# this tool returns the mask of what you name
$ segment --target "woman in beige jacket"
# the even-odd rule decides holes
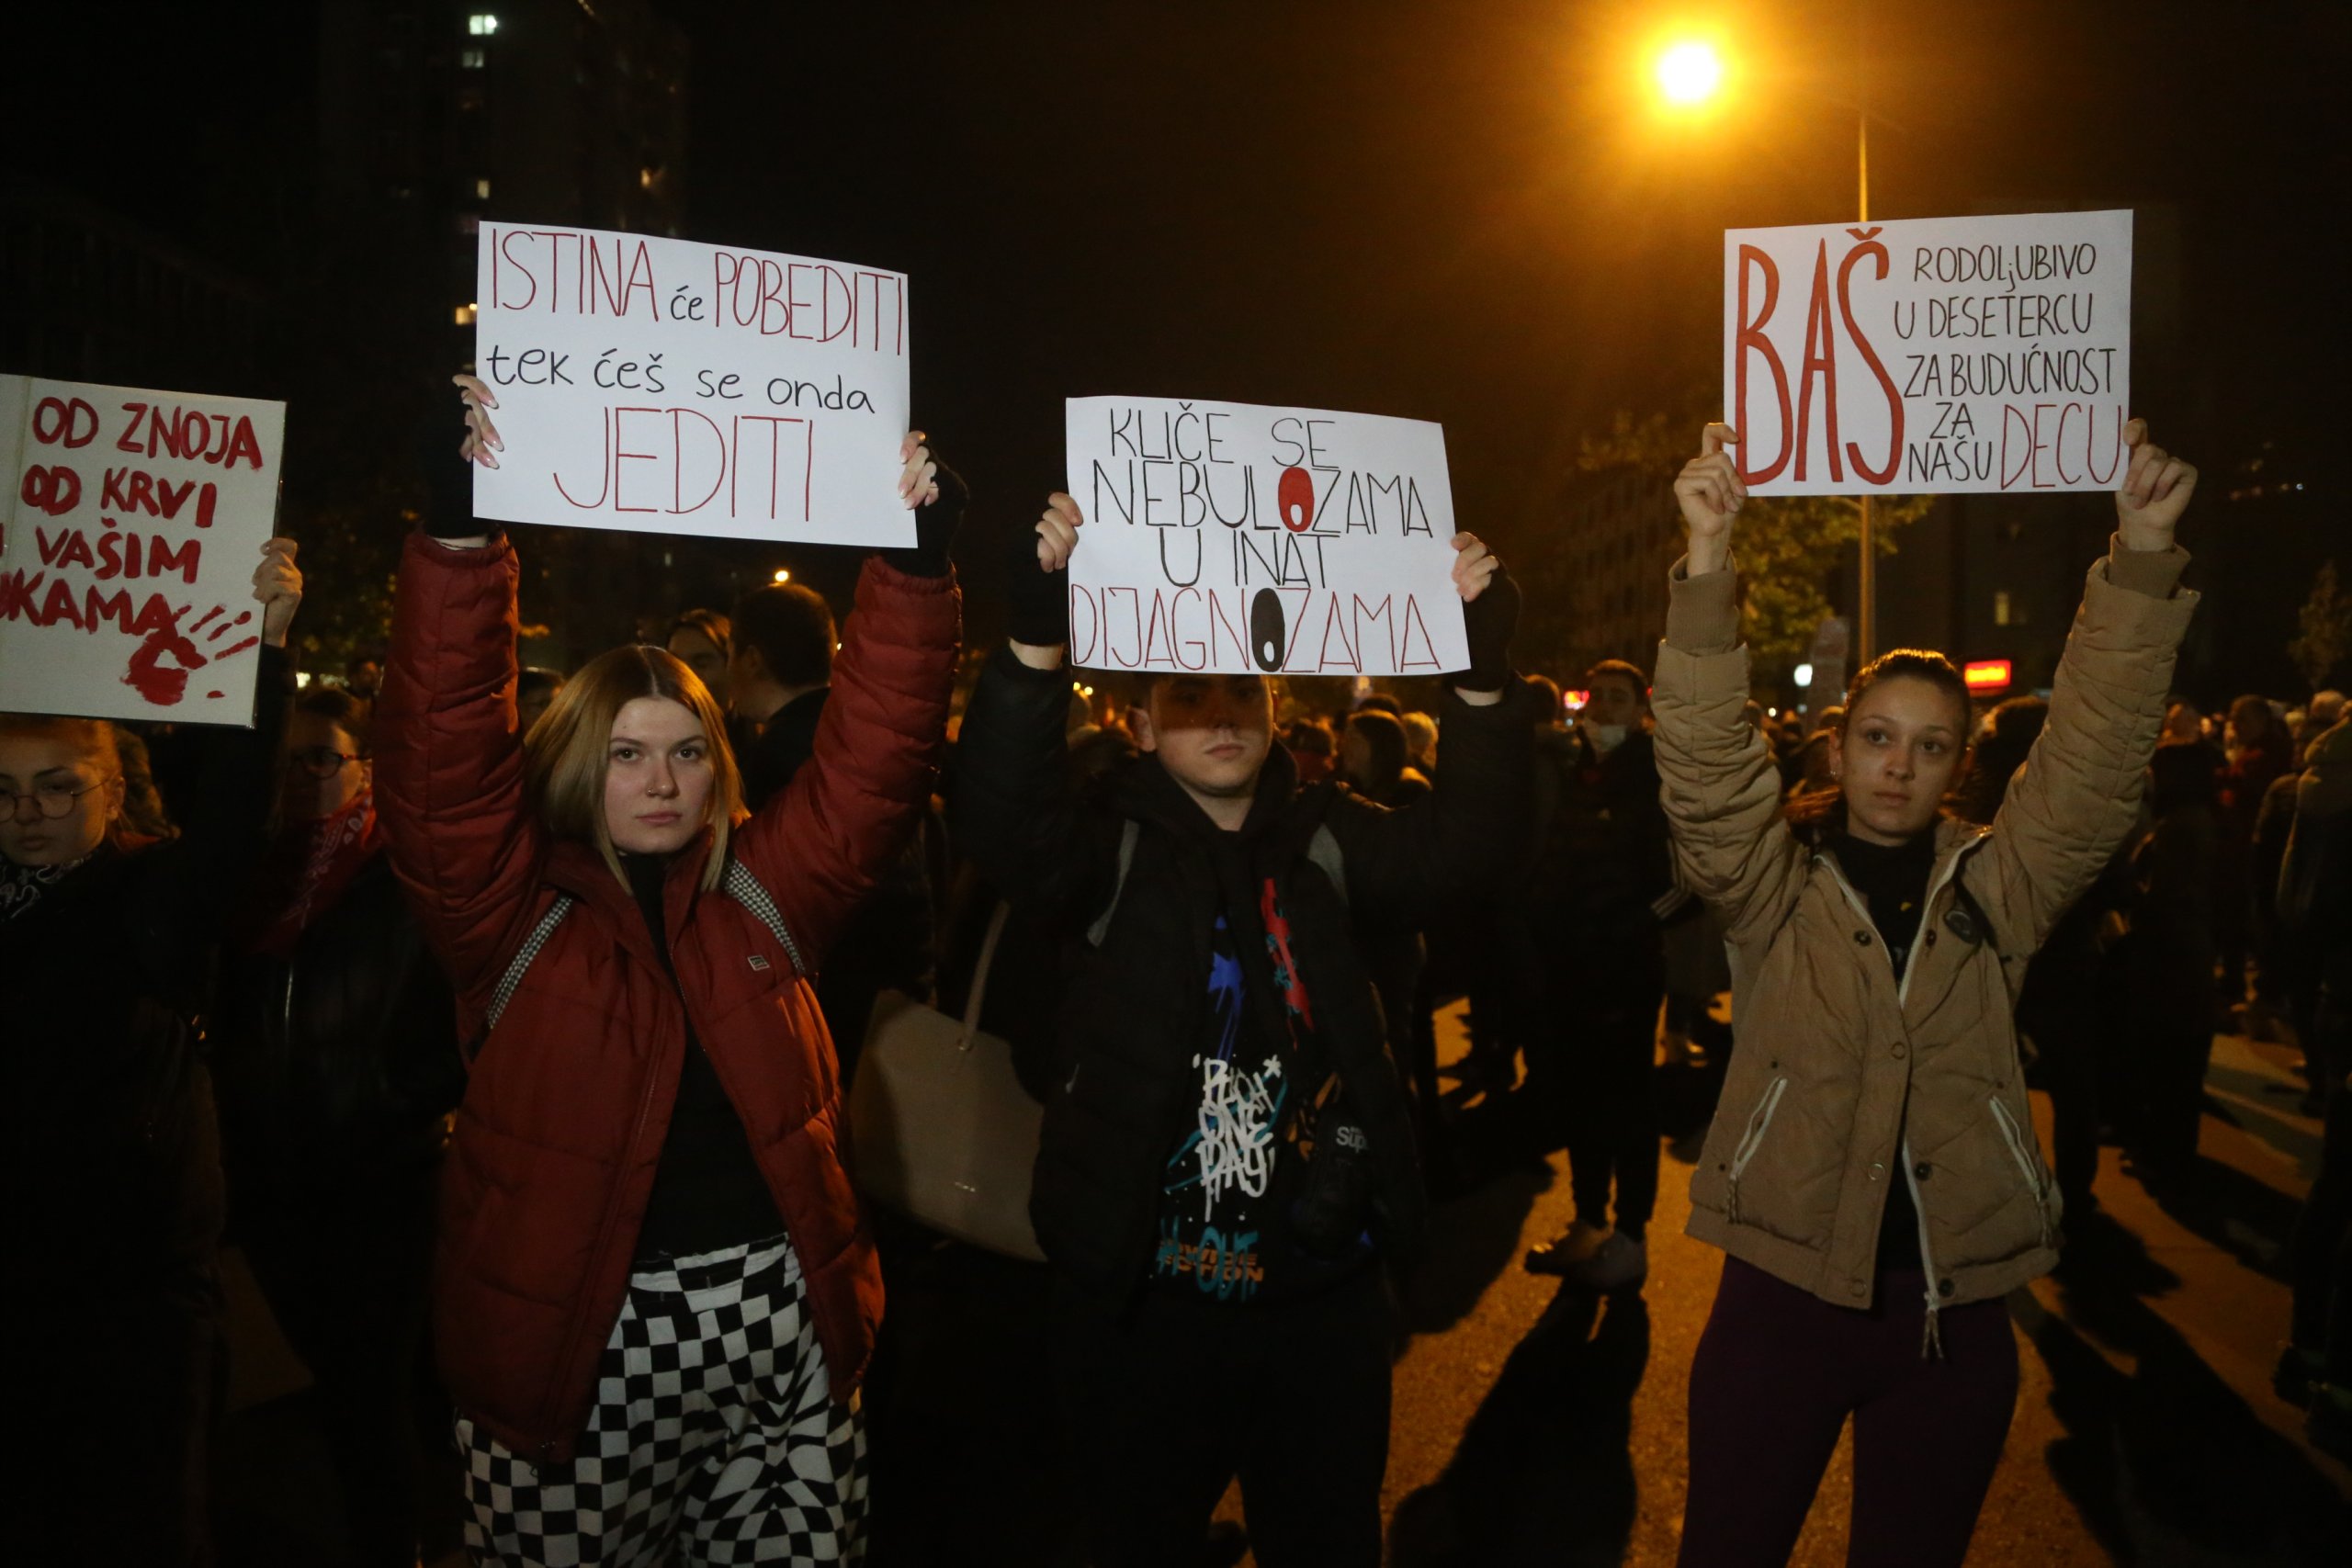
[[[1680,1562],[1687,1568],[1784,1562],[1847,1417],[1856,1424],[1850,1564],[1959,1564],[1997,1461],[2014,1404],[2018,1365],[2003,1295],[2056,1263],[2060,1203],[2031,1125],[2010,1018],[2027,960],[2131,830],[2194,595],[2177,587],[2186,556],[2172,541],[2195,471],[2152,444],[2134,420],[2111,551],[2094,566],[2054,684],[2047,725],[1988,829],[1945,818],[1940,803],[1965,754],[1972,719],[1964,682],[1942,655],[1904,649],[1883,656],[1856,676],[1830,755],[1841,795],[1821,823],[1793,824],[1781,811],[1778,774],[1760,734],[1746,719],[1749,656],[1738,637],[1730,535],[1747,492],[1724,448],[1736,434],[1714,424],[1676,483],[1690,553],[1675,569],[1654,693],[1657,755],[1679,874],[1726,928],[1739,1046],[1693,1182],[1690,1234],[1730,1254],[1690,1376],[1690,1488]]]

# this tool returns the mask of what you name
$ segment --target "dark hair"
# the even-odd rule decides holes
[[[2005,701],[1991,710],[1985,733],[1973,750],[1968,774],[1953,794],[1955,812],[1967,821],[1988,825],[2005,798],[2007,786],[2046,724],[2049,704],[2036,696],[2018,696]]]
[[[1562,717],[1563,706],[1562,691],[1558,684],[1540,674],[1530,674],[1522,677],[1522,683],[1537,701],[1544,724],[1557,724]]]
[[[1408,761],[1404,730],[1395,715],[1385,710],[1366,708],[1356,711],[1349,719],[1350,729],[1363,737],[1370,752],[1367,776],[1357,781],[1368,794],[1384,791],[1400,776]]]
[[[1335,747],[1334,739],[1327,724],[1317,718],[1297,718],[1283,730],[1283,742],[1287,749],[1295,752],[1305,751],[1314,755],[1328,757],[1333,754]]]
[[[300,694],[294,705],[294,712],[324,719],[350,735],[361,756],[371,754],[372,705],[344,688],[314,686]]]
[[[524,667],[517,672],[517,704],[533,694],[545,694],[551,697],[565,683],[566,676],[562,671],[544,667]]]
[[[692,630],[703,636],[723,659],[731,657],[733,636],[729,617],[719,612],[705,608],[692,608],[682,612],[671,622],[663,636],[662,645],[666,651],[668,643],[682,630]]]
[[[1393,716],[1400,715],[1403,710],[1401,705],[1394,696],[1382,693],[1373,693],[1367,694],[1355,705],[1355,712],[1381,712]]]
[[[1637,697],[1646,702],[1649,689],[1649,678],[1638,666],[1627,660],[1611,658],[1598,661],[1587,671],[1584,679],[1589,693],[1600,679],[1605,677],[1619,677],[1630,682]]]
[[[2217,772],[2212,752],[2199,740],[2177,739],[2159,743],[2150,763],[2150,795],[2152,811],[2160,818],[2182,807],[2211,807],[2218,800]]]
[[[821,685],[829,681],[838,635],[831,608],[822,596],[805,585],[794,583],[763,585],[749,591],[735,604],[734,634],[743,648],[757,652],[770,678],[789,688]]]
[[[1888,679],[1907,678],[1925,682],[1955,700],[1962,715],[1964,731],[1973,699],[1961,671],[1942,653],[1913,649],[1898,649],[1882,655],[1861,669],[1854,677],[1848,690],[1844,705],[1848,717],[1875,683]],[[1847,718],[1841,717],[1841,734]]]

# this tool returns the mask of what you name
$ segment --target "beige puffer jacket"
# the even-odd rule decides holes
[[[1935,1308],[1998,1296],[2055,1266],[2060,1201],[2033,1130],[2011,1024],[2026,961],[2132,829],[2165,705],[2175,658],[2198,597],[2177,588],[2186,552],[2130,552],[2119,546],[2094,567],[2057,675],[2047,724],[1989,829],[1943,822],[1921,931],[1900,987],[1865,906],[1828,855],[1808,848],[1781,818],[1779,776],[1759,732],[1742,716],[1750,681],[1729,568],[1691,581],[1678,562],[1654,691],[1657,755],[1679,875],[1715,912],[1728,933],[1737,1047],[1693,1183],[1690,1234],[1826,1301],[1860,1308],[1871,1303],[1877,1237],[1889,1181],[1908,1180],[1920,1215],[1931,1333]]]

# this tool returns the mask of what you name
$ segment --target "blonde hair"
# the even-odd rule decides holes
[[[594,660],[563,685],[525,738],[526,796],[549,829],[560,836],[593,841],[617,879],[628,883],[605,818],[604,800],[610,737],[622,707],[639,698],[665,698],[684,706],[698,720],[709,748],[713,778],[705,815],[713,838],[699,886],[706,891],[717,888],[723,877],[732,826],[747,818],[740,773],[729,744],[724,716],[707,688],[684,662],[662,649],[635,645],[611,650]]]

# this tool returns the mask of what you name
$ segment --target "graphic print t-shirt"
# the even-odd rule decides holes
[[[1363,1134],[1339,1114],[1339,1078],[1320,1063],[1311,1003],[1290,951],[1289,930],[1269,879],[1261,886],[1261,907],[1269,967],[1281,995],[1284,1037],[1269,1041],[1253,1022],[1268,1011],[1250,1006],[1248,974],[1227,919],[1220,913],[1213,928],[1203,1039],[1192,1064],[1197,1090],[1194,1116],[1166,1165],[1153,1280],[1163,1287],[1236,1304],[1310,1289],[1351,1272],[1371,1256],[1369,1236],[1357,1235],[1324,1258],[1296,1246],[1288,1216],[1327,1138],[1361,1158]]]

